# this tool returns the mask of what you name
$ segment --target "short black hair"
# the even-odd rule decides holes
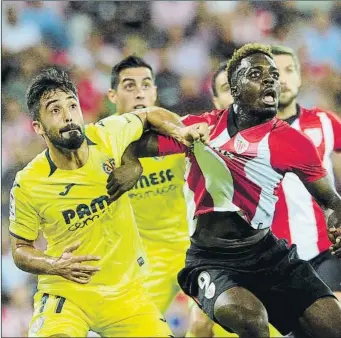
[[[273,55],[287,55],[291,56],[293,60],[297,71],[300,72],[300,63],[297,56],[295,52],[292,48],[286,46],[278,45],[271,45],[271,51]]]
[[[29,113],[33,121],[40,121],[40,100],[43,95],[49,92],[54,91],[58,89],[67,92],[72,92],[77,98],[78,96],[76,87],[70,79],[68,74],[65,70],[58,68],[54,67],[50,67],[41,71],[40,73],[33,78],[31,82],[27,91],[26,98]]]
[[[234,52],[231,59],[228,64],[227,68],[228,80],[230,87],[234,86],[232,84],[235,80],[235,72],[243,59],[251,55],[260,53],[265,55],[273,59],[273,55],[272,55],[270,46],[265,45],[257,43],[249,43],[234,51]]]
[[[143,67],[148,68],[151,72],[153,80],[154,80],[154,73],[152,67],[141,58],[132,54],[121,61],[112,68],[111,79],[111,87],[112,89],[116,89],[119,83],[119,74],[124,70],[130,68],[138,68]]]
[[[218,96],[216,84],[216,80],[218,76],[221,72],[226,72],[227,65],[228,61],[224,62],[222,62],[219,67],[215,72],[213,75],[212,80],[211,88],[213,96],[216,97]],[[227,77],[227,72],[226,75]]]

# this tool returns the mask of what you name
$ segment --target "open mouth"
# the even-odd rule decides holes
[[[78,126],[69,126],[67,127],[66,127],[60,130],[60,134],[64,136],[65,136],[69,134],[74,133],[81,134],[81,128]]]
[[[269,89],[264,90],[263,97],[263,102],[267,105],[273,106],[276,105],[277,94],[275,90],[271,88],[267,88]]]
[[[143,109],[147,107],[144,105],[140,105],[142,104],[134,106],[134,109]]]

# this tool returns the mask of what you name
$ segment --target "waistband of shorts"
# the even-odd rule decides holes
[[[204,252],[202,253],[225,254],[229,254],[233,255],[244,254],[250,251],[254,253],[263,251],[265,248],[270,247],[274,245],[279,241],[277,237],[269,230],[265,235],[259,236],[255,235],[251,240],[240,241],[240,245],[234,245],[236,244],[234,240],[229,240],[217,239],[217,245],[206,247],[201,246],[196,240],[191,239],[191,244],[187,252],[187,254]],[[223,242],[224,246],[218,245]],[[231,245],[228,245],[230,241]]]

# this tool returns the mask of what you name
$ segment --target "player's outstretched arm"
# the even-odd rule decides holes
[[[136,115],[140,118],[144,125],[145,130],[149,128],[158,133],[163,135],[172,137],[179,142],[187,146],[190,146],[194,140],[200,140],[204,142],[208,141],[208,125],[207,128],[207,134],[204,130],[202,125],[207,125],[204,123],[198,123],[194,125],[189,126],[185,127],[181,121],[180,116],[165,109],[160,107],[151,107],[149,108],[141,109],[131,112]]]
[[[316,200],[325,211],[326,216],[327,220],[328,232],[329,237],[333,244],[331,247],[332,253],[341,258],[341,198],[335,190],[333,185],[327,175],[319,180],[304,184],[310,193]]]
[[[80,245],[80,243],[75,244],[66,248],[60,257],[53,257],[45,255],[42,251],[35,248],[32,241],[21,239],[11,236],[11,240],[12,252],[14,261],[18,268],[27,272],[40,275],[40,274],[57,275],[69,280],[82,284],[88,284],[92,275],[99,271],[99,267],[80,264],[83,262],[100,260],[100,257],[90,255],[76,256],[72,254]]]
[[[187,146],[170,137],[160,136],[154,132],[148,131],[139,140],[130,144],[126,149],[122,157],[122,166],[116,169],[109,175],[106,188],[111,201],[115,201],[123,194],[134,186],[142,173],[142,167],[138,159],[142,157],[153,157],[163,155],[173,154],[186,152]],[[199,123],[186,127],[181,127],[179,133],[181,139],[188,144],[190,144],[195,141],[200,141],[207,142],[209,137],[209,129],[207,123]]]

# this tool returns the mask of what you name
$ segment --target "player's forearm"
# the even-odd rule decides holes
[[[166,109],[159,107],[152,107],[136,111],[136,113],[141,119],[145,124],[145,128],[148,129],[149,127],[159,133],[164,135],[173,137],[177,138],[179,128],[184,126],[181,121],[180,117]]]
[[[157,134],[153,132],[146,132],[140,139],[134,143],[134,147],[135,155],[136,156],[140,158],[147,157],[152,157],[159,156],[159,151]]]
[[[13,250],[13,255],[14,261],[17,267],[22,270],[34,274],[48,274],[52,275],[56,274],[54,268],[54,264],[57,258],[45,255],[42,251],[35,248],[31,246],[21,246],[17,247]]]

